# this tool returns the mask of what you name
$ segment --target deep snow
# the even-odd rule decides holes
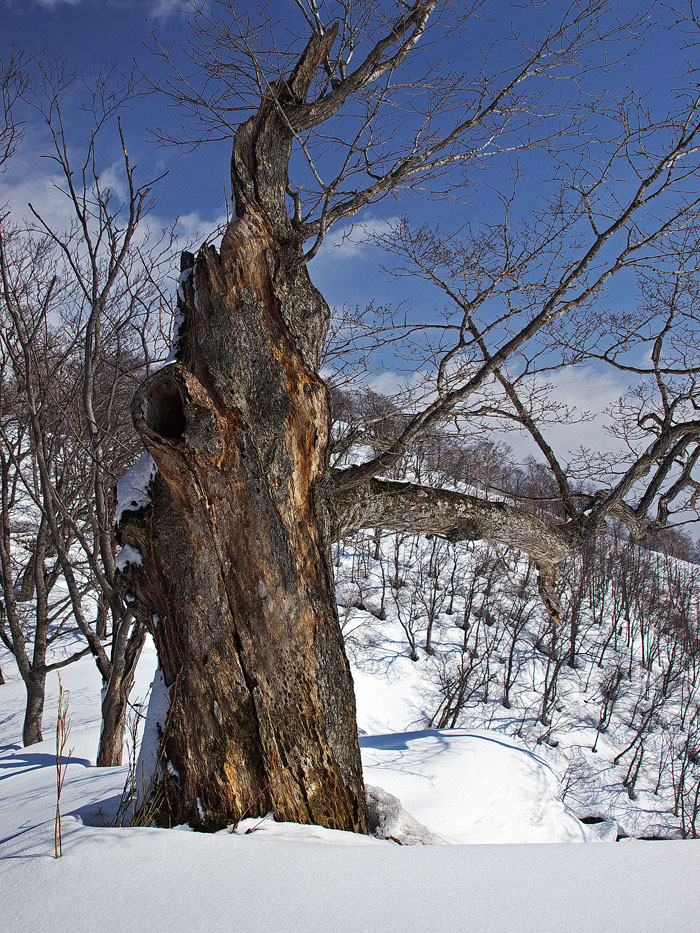
[[[25,750],[19,746],[24,691],[5,652],[2,669],[12,678],[0,691],[0,913],[3,929],[15,931],[108,930],[361,930],[370,929],[516,931],[699,929],[694,880],[700,867],[700,843],[691,842],[549,845],[536,843],[597,838],[556,800],[557,778],[545,762],[516,742],[483,730],[426,731],[361,736],[367,782],[398,798],[414,822],[440,837],[446,844],[401,846],[392,841],[262,820],[245,820],[235,831],[206,836],[183,830],[114,828],[106,825],[116,807],[127,770],[93,768],[99,725],[99,677],[89,657],[63,670],[63,680],[69,691],[70,746],[74,747],[62,798],[64,858],[53,859],[53,813],[55,805],[55,754],[51,731],[55,724],[57,677],[50,675],[44,742]],[[374,692],[363,675],[358,700],[361,727],[381,717],[382,681]],[[154,668],[154,651],[149,645],[139,669],[134,697],[144,696]],[[392,824],[396,834],[410,830],[405,812]]]

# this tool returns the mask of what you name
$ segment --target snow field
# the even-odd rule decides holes
[[[646,709],[644,704],[668,669],[663,652],[644,665],[638,629],[610,645],[610,659],[629,670],[605,732],[598,731],[608,666],[597,667],[600,634],[607,624],[584,619],[575,668],[561,665],[547,725],[541,722],[542,691],[553,666],[535,609],[517,628],[517,600],[511,595],[526,573],[522,563],[501,554],[507,573],[493,583],[491,602],[479,547],[461,547],[455,568],[445,559],[426,576],[419,564],[430,564],[431,542],[421,538],[399,544],[399,586],[386,585],[394,542],[381,542],[382,562],[368,556],[373,540],[349,544],[338,556],[340,613],[354,670],[365,777],[380,839],[253,818],[211,837],[187,831],[113,827],[128,768],[97,769],[93,765],[99,733],[100,677],[88,656],[64,669],[72,752],[62,798],[64,857],[54,860],[56,674],[49,675],[43,743],[24,749],[20,745],[25,691],[7,651],[0,648],[0,658],[8,683],[0,688],[0,917],[4,928],[14,931],[231,930],[259,931],[460,930],[489,931],[700,931],[694,880],[700,868],[700,841],[676,841],[586,845],[551,844],[679,832],[669,804],[673,762],[669,734],[685,706],[692,717],[695,700],[675,684],[643,739],[646,752],[632,799],[622,783],[629,761],[613,762],[633,738]],[[447,709],[454,671],[467,657],[480,661],[467,671],[468,701],[456,710],[451,729],[433,727]],[[479,581],[467,632],[460,628],[468,596],[458,591],[449,615],[445,597],[455,576]],[[133,702],[146,699],[157,662],[149,642],[138,670]],[[511,640],[513,645],[509,709],[502,704]],[[434,611],[431,655],[424,650],[429,611]],[[444,597],[430,608],[431,579],[437,581]],[[571,811],[603,821],[584,826]],[[410,661],[411,637],[418,661]]]

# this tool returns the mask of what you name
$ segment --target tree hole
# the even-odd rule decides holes
[[[183,436],[186,426],[186,420],[182,396],[179,388],[174,382],[164,381],[155,387],[151,393],[147,403],[146,422],[151,430],[162,437],[175,440]]]

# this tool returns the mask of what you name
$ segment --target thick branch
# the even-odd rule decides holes
[[[547,522],[536,516],[500,501],[489,501],[476,496],[403,482],[372,479],[360,485],[337,490],[330,496],[334,538],[366,528],[380,527],[389,531],[437,534],[452,541],[469,540],[485,540],[519,548],[531,556],[538,566],[552,567],[564,559],[575,543],[570,530]]]

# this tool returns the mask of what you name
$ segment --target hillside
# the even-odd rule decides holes
[[[535,573],[518,552],[476,544],[457,544],[416,536],[362,537],[347,543],[337,556],[339,604],[359,695],[381,689],[382,703],[362,726],[370,731],[430,727],[482,728],[519,740],[549,764],[560,779],[560,792],[567,805],[604,839],[694,837],[699,830],[698,803],[700,747],[698,701],[698,567],[639,547],[609,532],[567,565],[561,592],[563,626],[553,630],[537,594]]]
[[[616,927],[623,929],[691,928],[696,908],[685,879],[700,866],[700,848],[695,841],[637,842],[628,838],[692,836],[697,777],[692,751],[697,719],[693,638],[680,639],[679,613],[696,623],[695,570],[691,565],[607,540],[598,554],[573,561],[562,598],[567,625],[552,636],[523,559],[482,545],[452,547],[433,539],[367,535],[342,544],[335,555],[340,611],[354,670],[365,778],[379,838],[364,839],[317,828],[250,819],[213,837],[178,831],[125,827],[119,809],[129,768],[93,768],[99,730],[99,676],[89,657],[64,669],[72,751],[62,798],[64,857],[53,860],[56,763],[53,737],[25,750],[19,745],[25,691],[5,650],[0,659],[9,682],[2,687],[0,847],[4,918],[14,930],[92,929],[98,915],[102,930],[122,928],[124,924],[224,929],[233,913],[246,929],[327,929],[329,915],[336,930],[401,924],[414,931],[469,922],[479,930],[556,930],[577,916],[577,930],[609,927],[613,901]],[[139,668],[133,706],[142,713],[155,665],[155,652],[149,643]],[[45,735],[56,726],[57,677],[50,675]],[[629,585],[623,600],[618,589],[635,571],[648,583],[633,596]],[[542,843],[616,841],[619,845],[549,846]],[[655,595],[640,568],[653,568],[660,583]],[[571,668],[571,615],[577,605],[574,664]],[[87,878],[99,878],[99,896]]]

